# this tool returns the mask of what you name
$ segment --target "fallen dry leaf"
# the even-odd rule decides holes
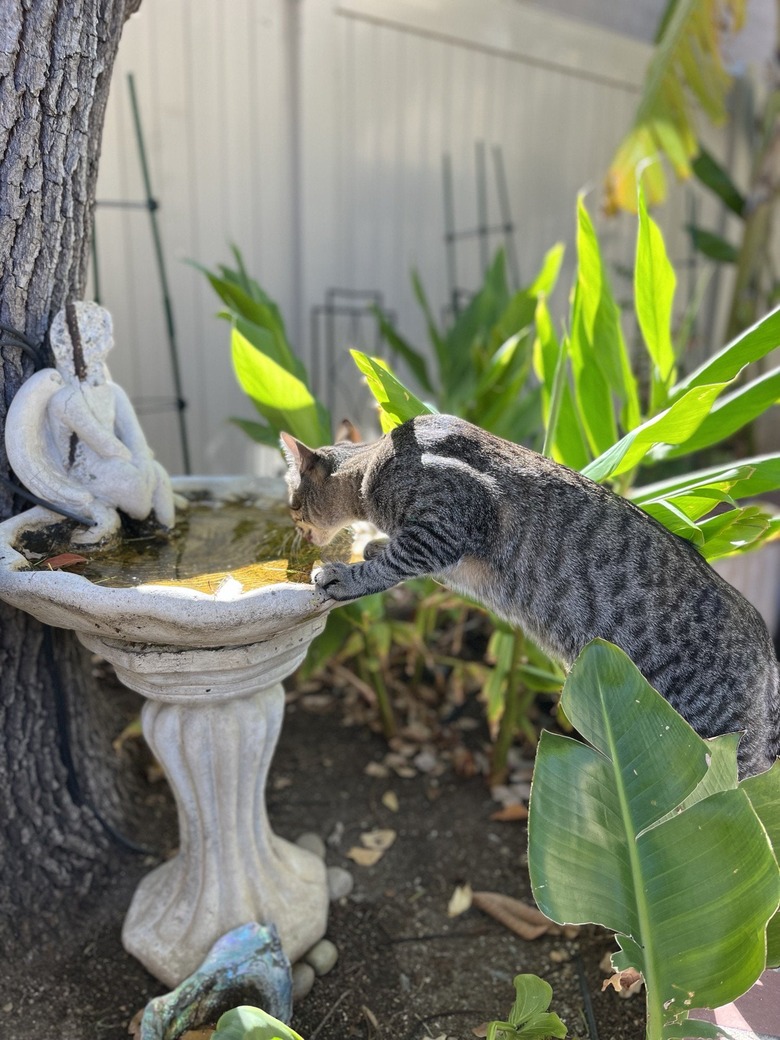
[[[472,890],[470,884],[466,883],[456,887],[453,892],[448,904],[448,917],[456,917],[467,911],[472,906]]]
[[[360,835],[361,846],[353,846],[346,855],[360,866],[373,866],[394,842],[397,836],[396,831],[388,828],[380,828]]]
[[[550,920],[536,908],[528,905],[518,900],[500,893],[488,892],[474,892],[472,899],[473,905],[494,918],[507,928],[522,938],[531,941],[545,934],[563,936],[570,939],[579,934],[579,929],[575,926],[560,926]]]
[[[369,832],[365,832],[360,835],[361,844],[366,848],[383,852],[387,850],[396,840],[397,834],[395,830],[388,828],[380,828]]]
[[[366,775],[376,778],[387,778],[390,774],[389,768],[384,764],[372,761],[367,764],[364,770]]]
[[[621,972],[613,974],[611,977],[602,982],[602,993],[611,985],[620,996],[626,999],[636,994],[641,990],[643,983],[643,979],[641,974],[632,967]]]
[[[138,1040],[140,1033],[140,1027],[145,1008],[140,1008],[134,1015],[128,1024],[128,1028],[127,1032],[131,1036],[132,1040]]]
[[[383,805],[389,810],[395,813],[399,811],[399,801],[397,796],[394,791],[388,790],[383,795],[381,800]]]
[[[515,803],[506,806],[490,815],[490,820],[503,822],[514,821],[524,821],[528,819],[528,810],[526,806],[519,803]]]
[[[357,846],[353,846],[346,854],[347,858],[352,860],[359,865],[369,867],[375,865],[381,858],[383,854],[383,850],[366,848]]]
[[[77,554],[69,552],[65,552],[49,558],[44,561],[44,566],[51,570],[55,570],[70,566],[73,566],[87,562],[87,558]]]

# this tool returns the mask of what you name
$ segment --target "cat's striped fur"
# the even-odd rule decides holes
[[[407,422],[373,444],[336,444],[313,452],[286,435],[292,517],[307,538],[325,545],[337,531],[355,520],[368,520],[390,537],[386,543],[372,543],[364,563],[328,563],[315,577],[325,595],[340,602],[381,591],[411,577],[433,574],[448,586],[473,598],[524,630],[555,658],[569,665],[588,641],[599,636],[624,649],[648,679],[703,737],[744,730],[739,752],[741,774],[763,771],[776,759],[780,737],[780,702],[777,661],[766,626],[754,607],[713,571],[691,544],[672,534],[625,499],[557,463],[451,416],[426,415]]]

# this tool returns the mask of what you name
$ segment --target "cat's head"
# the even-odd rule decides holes
[[[281,432],[281,444],[288,464],[287,481],[289,492],[288,500],[292,519],[305,539],[319,546],[327,545],[337,533],[356,519],[355,498],[347,482],[339,472],[340,467],[355,450],[355,431],[351,425],[342,424],[339,439],[334,445],[314,450],[287,433]]]

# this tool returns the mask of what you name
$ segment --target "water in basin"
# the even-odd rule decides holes
[[[62,524],[27,537],[20,548],[36,569],[47,569],[62,553],[74,552],[84,561],[65,564],[65,568],[80,574],[93,583],[113,587],[128,587],[144,584],[173,584],[213,594],[228,575],[241,583],[245,591],[280,582],[309,582],[312,568],[322,560],[346,560],[350,559],[351,537],[344,531],[326,548],[311,545],[301,538],[291,521],[285,504],[274,498],[231,501],[210,500],[201,498],[177,513],[174,530],[166,535],[125,533],[121,539],[102,546],[70,548],[68,536],[72,525]]]

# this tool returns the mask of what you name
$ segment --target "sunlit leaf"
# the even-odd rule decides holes
[[[637,170],[662,153],[666,155],[678,176],[685,177],[691,173],[691,163],[698,151],[698,138],[693,113],[695,101],[714,123],[722,122],[725,117],[725,99],[731,80],[723,64],[720,48],[722,29],[730,14],[732,29],[739,29],[744,19],[746,0],[677,0],[669,8],[646,78],[633,126],[620,145],[607,173],[605,188],[605,207],[607,211],[634,210],[637,198],[636,185]],[[655,204],[665,199],[666,185],[661,165],[655,162],[645,170],[643,178],[648,203]]]
[[[271,425],[286,430],[305,443],[315,447],[328,443],[331,438],[330,430],[323,424],[317,402],[304,382],[252,345],[238,328],[233,328],[231,340],[231,352],[236,377],[243,390],[250,396],[258,409]]]
[[[581,366],[597,365],[611,390],[621,403],[620,421],[624,430],[631,430],[639,423],[640,415],[637,386],[621,329],[619,310],[614,298],[596,233],[581,195],[577,205],[577,246],[578,262],[577,285],[577,311],[585,334],[580,343],[581,362],[575,370],[575,380],[581,384],[587,377]]]
[[[692,453],[722,442],[763,414],[772,406],[780,402],[780,369],[765,374],[727,394],[722,395],[714,404],[709,414],[703,421],[692,437],[676,447],[666,447],[655,450],[652,455],[657,458],[672,458]]]
[[[780,345],[780,306],[748,328],[716,354],[708,359],[692,373],[679,381],[670,393],[670,400],[675,400],[691,388],[710,383],[726,382],[736,377],[746,365],[761,359]]]
[[[534,367],[541,384],[546,434],[545,443],[552,458],[574,469],[582,469],[591,459],[577,419],[568,378],[568,340],[564,346],[558,344],[545,298],[540,298],[537,305],[535,317],[537,335],[534,345]],[[556,387],[559,396],[557,413],[552,413]],[[546,446],[543,452],[548,453]]]
[[[302,1040],[299,1034],[289,1026],[258,1008],[247,1006],[240,1006],[229,1011],[222,1015],[217,1024],[217,1028],[213,1035],[213,1040]]]
[[[667,384],[674,378],[675,356],[671,335],[672,312],[676,281],[676,276],[667,255],[663,237],[656,223],[648,214],[643,192],[640,187],[638,204],[639,218],[634,279],[636,314],[647,350],[654,364],[652,385],[653,389],[653,410],[663,406]]]
[[[395,353],[404,360],[417,380],[421,388],[429,393],[433,393],[433,388],[424,356],[410,345],[397,331],[378,307],[374,307],[373,311],[377,318],[380,328],[381,334]]]
[[[420,400],[391,373],[386,363],[380,359],[371,357],[353,348],[350,352],[358,368],[366,378],[367,383],[380,408],[380,421],[383,432],[388,432],[396,426],[418,415],[435,411]]]
[[[726,491],[736,499],[755,497],[780,488],[780,454],[771,454],[741,460],[737,463],[727,463],[655,482],[632,489],[629,496],[636,504],[642,505],[646,502],[679,493],[692,493],[709,488]]]
[[[640,462],[656,444],[678,444],[690,439],[710,410],[714,401],[727,384],[722,383],[708,386],[699,386],[690,390],[667,409],[630,432],[584,469],[583,473],[596,481],[601,481],[630,470]]]

